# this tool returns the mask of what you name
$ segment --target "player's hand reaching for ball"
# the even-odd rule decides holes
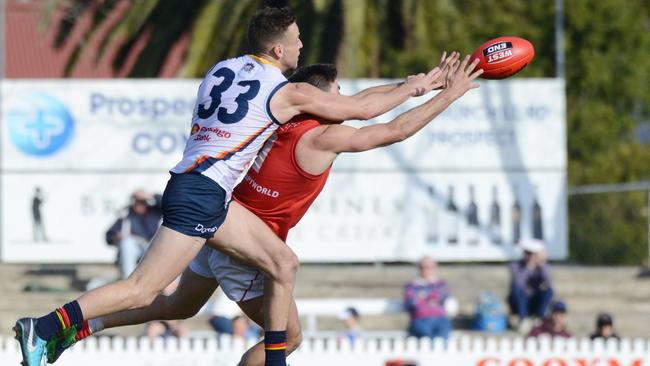
[[[438,67],[436,67],[430,71],[426,74],[422,73],[415,75],[408,76],[406,80],[406,84],[410,86],[414,87],[414,91],[413,96],[421,96],[429,92],[442,86],[444,84],[440,80],[443,76],[443,71]]]
[[[448,56],[445,50],[441,57],[440,63],[437,67],[442,71],[436,82],[442,85],[436,89],[443,89],[447,87],[447,82],[446,78],[447,74],[454,62],[458,60],[460,56],[460,52],[453,51]]]
[[[465,94],[469,90],[474,89],[479,87],[479,83],[473,82],[483,73],[482,69],[475,70],[477,63],[478,65],[479,59],[474,59],[470,64],[470,57],[468,54],[462,61],[456,60],[451,64],[445,77],[445,82],[446,86],[444,92],[450,93],[455,100]]]

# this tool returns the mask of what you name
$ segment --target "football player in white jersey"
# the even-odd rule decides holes
[[[397,142],[414,134],[429,123],[465,92],[478,86],[472,81],[481,74],[480,70],[472,72],[478,60],[470,65],[467,58],[454,73],[450,72],[445,90],[427,102],[402,114],[393,121],[360,129],[335,124],[313,128],[315,133],[301,134],[297,145],[287,144],[286,132],[282,145],[272,147],[270,154],[277,153],[274,160],[266,162],[267,170],[247,173],[247,177],[261,178],[269,187],[275,186],[282,192],[276,198],[267,198],[267,203],[274,202],[281,207],[293,210],[311,205],[312,200],[304,199],[314,193],[317,186],[304,184],[306,180],[298,178],[291,183],[303,191],[285,190],[278,187],[290,177],[303,174],[301,169],[307,168],[310,173],[321,172],[330,165],[340,152],[358,152]],[[80,332],[66,342],[72,343],[108,328],[139,324],[154,320],[170,320],[187,318],[195,315],[202,307],[218,286],[222,287],[227,296],[238,304],[242,311],[257,323],[263,326],[263,289],[264,277],[259,271],[231,258],[217,250],[205,246],[181,276],[180,284],[173,294],[159,296],[150,306],[90,320],[90,332]],[[264,199],[264,194],[252,193],[239,185],[234,194],[237,201],[244,203],[278,233],[286,234],[280,226],[287,228],[301,216],[285,215],[286,211],[267,211],[269,206],[259,205]],[[321,64],[302,67],[290,77],[291,82],[307,82],[329,92],[338,93],[335,67]],[[292,303],[287,329],[287,354],[296,349],[302,338],[297,309]],[[244,366],[257,366],[265,364],[264,344],[258,343],[244,354],[239,365]],[[278,157],[294,154],[299,166],[279,177],[274,174],[273,164],[278,163]],[[453,52],[447,59],[443,54],[443,63],[453,66],[459,55]],[[291,121],[297,124],[309,123],[309,116],[300,116]],[[290,208],[287,201],[297,200]],[[327,176],[324,172],[319,177]]]
[[[80,330],[87,326],[86,320],[121,311],[147,306],[183,271],[209,238],[216,248],[255,266],[265,274],[265,324],[266,366],[285,365],[286,329],[298,260],[289,247],[273,233],[269,227],[252,213],[236,203],[229,204],[230,193],[249,162],[253,160],[266,139],[279,125],[302,113],[310,113],[332,121],[357,119],[366,120],[384,113],[413,96],[423,95],[437,86],[442,75],[438,68],[409,78],[404,83],[373,88],[353,96],[345,96],[325,92],[305,83],[287,84],[281,73],[296,67],[302,45],[294,16],[288,8],[264,8],[249,23],[248,38],[252,54],[220,62],[212,68],[200,86],[189,139],[182,161],[170,171],[172,175],[163,194],[163,223],[139,265],[129,277],[85,293],[77,299],[39,318],[20,318],[14,327],[26,366],[43,364],[53,350],[46,347],[48,340],[67,331]]]

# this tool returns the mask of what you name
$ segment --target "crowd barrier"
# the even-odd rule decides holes
[[[300,348],[289,357],[290,365],[331,366],[359,365],[368,366],[403,365],[440,366],[650,366],[650,340],[642,339],[603,340],[548,338],[486,338],[462,336],[445,342],[441,339],[361,338],[351,344],[347,339],[327,338],[306,338]],[[243,351],[253,343],[222,336],[213,338],[157,339],[152,341],[144,338],[100,337],[87,339],[64,354],[57,364],[74,366],[78,365],[109,366],[215,366],[236,365]],[[20,352],[17,342],[10,338],[0,339],[0,365],[18,365]]]

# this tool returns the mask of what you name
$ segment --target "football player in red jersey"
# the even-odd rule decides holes
[[[419,131],[467,91],[478,87],[474,80],[481,74],[481,70],[474,71],[477,61],[469,64],[469,56],[461,62],[457,53],[453,53],[448,57],[442,57],[447,74],[444,89],[429,101],[402,114],[388,123],[356,128],[306,115],[300,116],[280,127],[262,149],[250,170],[234,192],[234,201],[257,215],[284,241],[291,227],[295,226],[321,191],[327,179],[331,165],[341,152],[360,152],[402,141]],[[91,334],[106,328],[143,323],[154,320],[183,319],[195,315],[220,284],[231,300],[236,301],[242,310],[258,324],[263,325],[263,273],[206,245],[183,273],[177,291],[168,296],[160,295],[150,306],[90,320],[85,332],[69,338],[66,342],[71,344]],[[334,65],[321,64],[300,68],[289,78],[290,82],[307,82],[325,91],[339,93]],[[301,340],[301,331],[295,302],[292,302],[287,330],[287,354],[296,349]],[[244,354],[239,365],[264,365],[264,343],[260,342]],[[396,85],[386,85],[384,90],[374,88],[374,92],[385,92]]]

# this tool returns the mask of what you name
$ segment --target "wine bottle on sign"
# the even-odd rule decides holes
[[[459,211],[457,206],[454,201],[454,188],[451,186],[449,186],[448,193],[449,193],[448,202],[446,206],[446,225],[447,235],[446,239],[448,244],[453,245],[459,244],[458,243],[459,217]]]
[[[543,240],[544,238],[543,232],[543,228],[542,211],[541,206],[538,201],[537,188],[535,185],[534,190],[534,199],[532,207],[532,212],[531,216],[532,222],[532,237],[536,239]]]
[[[425,206],[425,215],[426,219],[425,223],[426,227],[425,229],[426,235],[426,243],[430,245],[437,244],[439,239],[438,225],[437,208],[435,198],[435,191],[433,186],[428,186],[427,191],[428,195],[428,199]]]
[[[489,234],[491,242],[496,245],[501,245],[503,240],[501,230],[501,223],[500,206],[498,202],[498,198],[497,187],[493,185],[492,190],[492,202],[490,206]]]
[[[521,237],[521,226],[522,222],[521,221],[522,217],[521,206],[519,200],[518,193],[518,188],[515,184],[513,193],[514,195],[514,201],[512,209],[512,231],[513,229],[512,236],[512,241],[514,245],[519,244]]]
[[[468,237],[467,242],[470,245],[477,245],[479,242],[479,230],[478,209],[475,201],[474,190],[474,186],[469,186],[469,192],[470,202],[468,207],[467,216],[467,226],[468,230],[467,233]]]

